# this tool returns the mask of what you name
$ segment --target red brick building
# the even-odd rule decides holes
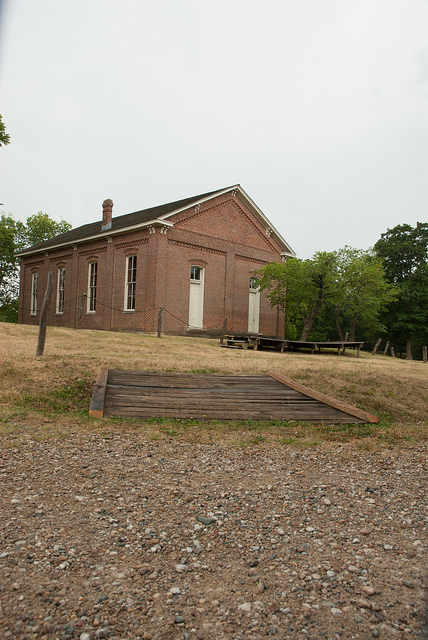
[[[257,288],[256,271],[268,262],[281,261],[295,254],[257,206],[239,185],[227,188],[129,214],[112,217],[113,201],[103,201],[103,220],[87,224],[21,251],[21,271],[19,313],[19,323],[38,324],[49,271],[55,273],[55,287],[48,317],[48,325],[108,330],[156,332],[159,311],[162,307],[162,331],[171,334],[199,333],[203,335],[214,335],[219,333],[226,318],[228,331],[257,332],[267,335],[281,335],[283,324],[282,314],[271,309],[267,299]]]

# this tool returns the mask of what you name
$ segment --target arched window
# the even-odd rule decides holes
[[[197,266],[191,266],[191,280],[196,281],[201,281],[202,269],[201,267]]]
[[[257,290],[259,287],[260,282],[259,278],[255,277],[250,277],[250,281],[249,288],[252,290]]]
[[[95,261],[89,263],[88,284],[87,309],[87,313],[96,313],[97,286],[97,271],[98,263]]]
[[[126,260],[126,272],[125,295],[125,310],[130,311],[135,310],[136,292],[136,279],[137,257],[136,255],[129,255]]]
[[[38,278],[39,276],[38,271],[32,272],[31,290],[31,294],[30,315],[34,316],[37,314],[38,304]]]
[[[58,267],[57,289],[56,310],[56,314],[60,315],[64,313],[64,303],[65,281],[65,267]]]

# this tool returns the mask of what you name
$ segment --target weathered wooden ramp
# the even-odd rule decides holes
[[[234,375],[110,370],[106,367],[102,367],[96,382],[89,413],[95,417],[112,416],[146,419],[152,417],[163,417],[204,420],[265,420],[361,423],[378,421],[376,417],[352,406],[342,403],[301,385],[282,375],[273,373],[266,375]]]

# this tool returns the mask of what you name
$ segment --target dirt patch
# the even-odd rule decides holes
[[[264,446],[236,449],[217,444],[191,444],[175,440],[149,441],[137,433],[97,435],[75,434],[62,441],[39,442],[22,437],[18,448],[1,449],[0,635],[1,639],[92,640],[97,638],[161,640],[208,639],[314,639],[424,638],[427,522],[426,507],[427,446],[362,453],[345,445],[311,450]]]

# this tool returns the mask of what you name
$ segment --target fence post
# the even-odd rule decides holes
[[[372,355],[375,355],[381,343],[382,339],[383,338],[379,338],[376,343],[374,348],[372,352]]]
[[[226,332],[227,324],[227,318],[225,318],[223,323],[221,336],[220,339],[220,345],[223,345],[224,343],[224,337]]]
[[[46,336],[47,317],[49,306],[50,300],[52,295],[54,282],[55,274],[54,272],[48,272],[47,286],[44,298],[42,305],[40,317],[39,330],[38,342],[36,352],[36,356],[43,356],[44,351]]]
[[[395,358],[395,350],[393,345],[392,344],[390,348],[391,354],[391,356]]]
[[[161,338],[161,332],[162,318],[162,314],[164,307],[161,307],[159,310],[158,314],[157,333],[157,337],[160,338]]]
[[[428,362],[427,346],[423,346],[423,362],[426,363]]]
[[[386,355],[389,347],[390,345],[390,341],[388,340],[385,347],[383,354],[384,355]]]
[[[82,294],[78,305],[76,322],[76,326],[77,330],[79,328],[83,310],[83,307],[87,296],[86,294]]]

